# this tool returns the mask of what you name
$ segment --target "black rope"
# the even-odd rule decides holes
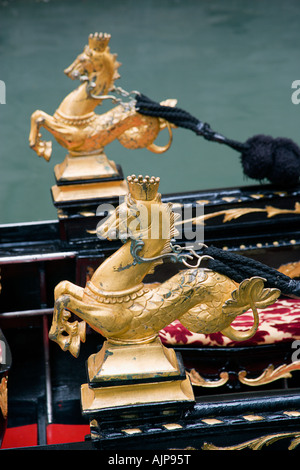
[[[208,261],[208,267],[213,270],[229,277],[239,283],[247,278],[256,276],[261,277],[266,279],[266,286],[279,289],[284,296],[300,298],[300,281],[291,278],[273,268],[266,265],[260,262],[247,257],[222,250],[212,246],[201,249],[201,254],[213,257],[213,259]]]
[[[136,96],[136,109],[142,114],[154,117],[160,116],[178,127],[181,127],[189,129],[193,131],[198,135],[202,136],[207,140],[226,144],[237,150],[245,150],[249,146],[229,139],[213,131],[208,123],[204,123],[193,116],[181,108],[161,105],[151,100],[144,95],[141,94]]]
[[[241,162],[245,176],[261,181],[266,178],[272,183],[283,186],[293,186],[298,183],[300,174],[300,149],[292,140],[285,138],[275,138],[263,135],[256,135],[249,139],[244,144],[228,138],[212,130],[208,123],[204,123],[187,112],[179,108],[161,105],[142,94],[139,94],[135,96],[136,102],[135,108],[141,114],[154,117],[159,117],[164,119],[178,127],[182,127],[190,130],[207,140],[224,144],[241,153]]]
[[[297,183],[300,175],[300,148],[289,139],[281,138],[275,139],[269,136],[259,135],[253,137],[242,143],[229,139],[213,131],[208,123],[204,123],[180,108],[160,105],[141,94],[136,96],[136,110],[144,115],[163,118],[176,126],[189,129],[208,140],[224,144],[242,153],[241,160],[245,174],[252,178],[261,180],[266,177],[275,184],[288,185],[293,185]],[[252,259],[210,246],[205,248],[201,252],[214,258],[208,262],[208,267],[213,270],[229,277],[239,283],[249,277],[258,276],[266,279],[266,286],[279,289],[283,295],[300,298],[300,282],[292,279],[277,270]]]

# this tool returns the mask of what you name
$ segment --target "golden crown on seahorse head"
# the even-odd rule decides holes
[[[96,52],[100,52],[98,53],[104,52],[107,47],[111,37],[111,35],[107,33],[99,33],[95,32],[97,33],[91,34],[89,36],[89,47]]]
[[[159,177],[149,176],[148,175],[144,177],[141,175],[137,176],[133,174],[133,175],[127,177],[127,180],[130,193],[134,199],[139,200],[151,201],[156,197],[159,185],[160,179]]]

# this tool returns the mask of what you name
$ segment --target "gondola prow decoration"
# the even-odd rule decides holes
[[[136,110],[132,104],[134,91],[129,93],[114,85],[119,76],[118,69],[121,64],[117,60],[117,55],[110,52],[109,43],[111,36],[105,33],[96,33],[89,36],[88,44],[83,51],[64,72],[70,78],[81,82],[79,86],[66,96],[52,116],[43,111],[37,110],[31,115],[31,126],[29,140],[30,147],[41,157],[49,161],[52,151],[52,142],[41,140],[41,128],[45,129],[52,134],[58,143],[69,152],[62,163],[55,166],[55,174],[57,185],[52,189],[54,201],[58,203],[73,200],[77,198],[93,198],[112,195],[125,195],[126,187],[121,170],[114,162],[108,159],[104,152],[104,148],[116,139],[125,147],[131,149],[146,148],[152,152],[159,153],[165,152],[170,147],[172,140],[171,123],[161,118],[144,116]],[[160,131],[167,127],[169,131],[169,142],[164,146],[157,146],[154,142]],[[98,114],[94,111],[105,100],[112,100],[113,108],[102,114]],[[176,105],[177,101],[171,99],[160,103],[171,107]]]
[[[274,303],[280,294],[280,289],[264,288],[264,280],[256,276],[238,283],[227,276],[200,266],[203,259],[211,259],[208,255],[199,256],[190,248],[181,248],[171,242],[176,233],[175,218],[171,203],[162,203],[161,196],[158,192],[159,178],[133,175],[127,178],[128,192],[124,202],[116,208],[114,213],[98,227],[98,236],[109,240],[117,238],[123,242],[122,246],[98,267],[84,288],[75,285],[68,281],[62,281],[55,289],[55,302],[52,325],[49,334],[50,339],[58,343],[63,351],[69,350],[75,357],[79,355],[80,341],[85,341],[85,323],[106,338],[102,349],[88,358],[88,383],[82,385],[81,396],[83,414],[87,415],[93,423],[94,432],[114,414],[118,420],[132,412],[141,418],[145,413],[154,419],[164,415],[172,419],[177,418],[195,402],[189,379],[174,351],[163,346],[159,338],[159,331],[178,318],[189,330],[199,333],[211,333],[220,332],[236,340],[246,340],[255,334],[259,324],[258,309]],[[157,286],[144,284],[144,278],[164,259],[181,263],[184,269]],[[254,320],[252,328],[243,332],[234,329],[231,324],[236,317],[249,309],[253,312]],[[71,313],[75,314],[82,321],[69,322]]]

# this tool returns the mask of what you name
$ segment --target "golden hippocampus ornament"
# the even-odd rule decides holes
[[[157,390],[163,390],[167,383],[177,388],[175,395],[179,401],[184,394],[185,400],[191,400],[193,395],[189,388],[188,379],[171,381],[180,371],[173,351],[163,346],[158,338],[159,331],[177,319],[191,331],[199,333],[221,332],[234,340],[246,340],[256,332],[259,320],[257,309],[273,304],[281,292],[276,289],[265,289],[263,278],[255,277],[244,281],[239,285],[228,277],[200,266],[201,256],[195,267],[189,267],[189,261],[196,253],[175,248],[172,242],[176,231],[175,218],[171,203],[163,203],[158,192],[159,178],[133,175],[127,178],[128,192],[124,202],[97,228],[98,236],[109,240],[117,238],[123,241],[122,246],[98,267],[84,288],[67,281],[60,282],[55,290],[55,302],[52,326],[49,333],[50,339],[56,341],[64,351],[68,350],[75,356],[79,355],[80,341],[85,341],[85,323],[107,339],[100,352],[88,358],[88,370],[90,385],[85,384],[82,390],[83,410],[112,406],[115,390],[109,395],[108,383],[121,381],[117,404],[122,403],[123,382],[135,380],[140,381],[140,385],[128,385],[138,403],[156,399]],[[167,256],[183,263],[186,268],[159,285],[147,285],[142,280]],[[246,332],[236,331],[231,325],[233,319],[251,308],[254,316],[253,326]],[[145,381],[148,377],[152,392],[145,397]],[[69,322],[70,312],[76,314],[82,321]],[[166,378],[170,381],[154,385],[157,376]],[[132,404],[127,390],[123,398],[127,405]],[[169,389],[164,396],[174,397]],[[95,387],[102,383],[106,385],[103,389]]]

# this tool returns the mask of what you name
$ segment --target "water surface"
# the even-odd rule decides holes
[[[228,137],[242,142],[253,135],[261,133],[292,138],[295,142],[300,143],[300,107],[291,103],[292,81],[300,79],[300,2],[296,0],[242,0],[144,0],[140,2],[125,0],[78,0],[74,1],[60,0],[39,1],[33,0],[0,0],[0,79],[6,83],[6,104],[0,104],[0,223],[8,223],[57,218],[49,189],[54,183],[53,167],[64,159],[65,152],[46,131],[42,131],[44,139],[53,141],[53,154],[49,163],[39,157],[28,146],[31,113],[38,108],[52,114],[66,94],[76,86],[62,72],[82,50],[91,32],[102,31],[112,34],[110,45],[122,64],[119,85],[128,90],[137,89],[157,101],[171,97],[178,99],[178,105]],[[161,192],[165,193],[244,185],[252,182],[244,178],[237,153],[221,145],[205,141],[188,130],[175,129],[172,148],[166,154],[156,155],[144,150],[126,150],[117,141],[106,148],[106,154],[122,166],[125,175],[133,173],[161,176]],[[167,134],[160,139],[167,142]]]

